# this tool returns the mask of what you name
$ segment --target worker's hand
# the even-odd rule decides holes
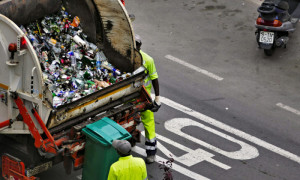
[[[155,100],[154,100],[152,109],[150,110],[153,112],[157,112],[161,106],[160,97],[161,96],[155,96]]]

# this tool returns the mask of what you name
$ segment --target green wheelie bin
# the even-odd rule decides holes
[[[113,140],[126,140],[131,138],[131,134],[121,126],[109,118],[105,117],[105,118],[88,125],[82,130],[86,137],[85,154],[83,167],[82,174],[82,180],[107,180],[108,175],[109,171],[111,165],[118,160],[119,156],[116,151],[111,145]]]

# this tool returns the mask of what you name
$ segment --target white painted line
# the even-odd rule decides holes
[[[285,105],[281,103],[277,103],[276,105],[281,108],[293,113],[300,116],[300,111],[297,110],[289,106]]]
[[[209,178],[207,178],[201,175],[187,169],[183,167],[178,165],[175,163],[173,163],[172,166],[172,170],[178,171],[178,172],[183,174],[193,179],[198,180],[209,180]],[[133,151],[145,157],[146,157],[146,155],[145,150],[137,146],[136,146],[132,148],[132,152]],[[159,163],[162,162],[166,162],[167,160],[157,155],[156,154],[156,159],[155,161]]]
[[[203,74],[214,79],[219,80],[217,81],[221,81],[225,78],[223,78],[208,71],[200,68],[191,64],[188,63],[182,60],[177,58],[170,55],[167,55],[164,57],[170,60],[178,63],[187,67]]]
[[[253,136],[242,131],[227,125],[214,119],[191,109],[164,97],[161,97],[161,102],[177,110],[187,114],[200,120],[207,123],[224,130],[248,141],[254,143],[271,151],[287,158],[300,164],[300,157],[285,150],[275,146],[267,142]]]
[[[82,175],[78,175],[77,178],[77,179],[81,180],[82,179]]]
[[[165,127],[167,130],[198,144],[216,152],[225,156],[232,159],[240,160],[244,160],[253,159],[259,156],[259,153],[257,149],[251,145],[248,144],[242,141],[236,139],[228,135],[210,127],[206,126],[202,124],[196,120],[194,120],[187,118],[175,118],[165,122]],[[182,131],[185,127],[189,127],[187,126],[191,126],[203,129],[227,140],[240,146],[240,149],[236,151],[227,151],[219,148],[208,143],[203,140],[194,137]]]
[[[253,3],[258,4],[256,5],[261,5],[263,1],[264,0],[247,0],[250,1]]]
[[[190,162],[188,162],[192,164],[188,165],[190,164],[186,164],[184,165],[191,166],[200,162],[204,161],[204,160],[213,164],[223,169],[227,170],[231,168],[231,167],[227,165],[217,161],[211,158],[209,153],[201,149],[193,150],[174,141],[166,137],[160,135],[156,133],[156,137],[160,140],[161,140],[175,147],[184,151],[189,152],[189,154],[186,154],[183,159],[182,161],[183,163],[183,160],[187,160],[190,161]],[[177,157],[172,153],[166,149],[165,150],[166,153],[163,154],[172,154],[175,160],[179,159],[181,159]],[[158,142],[158,149],[162,151],[162,150],[164,147]],[[192,160],[195,163],[191,163]],[[193,153],[194,151],[194,155]]]

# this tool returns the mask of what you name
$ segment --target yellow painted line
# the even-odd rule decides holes
[[[126,86],[124,86],[124,87],[112,92],[98,98],[94,100],[88,102],[82,105],[78,106],[77,107],[70,110],[69,112],[72,112],[76,110],[91,104],[97,101],[105,98],[112,95],[113,94],[114,94],[130,87],[132,85],[130,84]]]
[[[2,88],[8,90],[8,86],[5,85],[0,83],[0,88]]]

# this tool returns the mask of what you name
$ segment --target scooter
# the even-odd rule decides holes
[[[290,5],[292,5],[291,9],[288,2],[284,1],[269,0],[265,0],[257,10],[259,14],[255,25],[257,29],[255,33],[257,42],[260,49],[264,49],[265,55],[270,56],[272,55],[275,49],[281,47],[285,48],[289,40],[289,34],[295,31],[297,24],[299,20],[300,4],[298,8],[298,3],[295,4],[295,2]],[[290,14],[291,10],[293,12]]]

